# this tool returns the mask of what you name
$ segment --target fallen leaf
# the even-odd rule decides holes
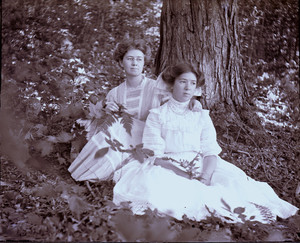
[[[34,213],[28,213],[26,216],[27,219],[30,224],[36,225],[40,225],[42,222],[43,218],[40,216]]]
[[[41,156],[46,156],[50,154],[53,150],[54,149],[53,145],[54,144],[50,142],[45,140],[42,140],[38,141],[35,147],[40,151],[41,151]]]
[[[118,212],[117,214],[113,215],[111,219],[117,230],[122,236],[125,242],[126,241],[136,241],[140,239],[143,235],[144,230],[144,226],[142,222],[137,217],[133,216],[131,212]]]
[[[66,143],[73,139],[73,135],[70,133],[68,133],[64,131],[63,130],[62,132],[58,134],[56,138],[57,138],[57,142],[64,143]]]
[[[33,194],[38,197],[55,197],[57,193],[55,192],[54,187],[50,184],[46,184],[46,183],[44,184],[40,187],[35,187],[32,191]]]
[[[75,195],[72,195],[72,196],[68,198],[69,207],[74,216],[78,219],[80,218],[81,213],[86,212],[90,207],[88,203],[87,203],[81,198]]]
[[[215,231],[211,232],[207,238],[204,240],[207,242],[231,242],[231,237],[225,229],[224,229],[220,231]]]
[[[272,230],[274,231],[269,232],[269,234],[266,240],[266,241],[281,242],[285,240],[285,239],[281,231],[276,230]]]

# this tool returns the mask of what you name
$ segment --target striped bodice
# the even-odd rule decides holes
[[[142,91],[142,87],[141,87],[137,89],[127,89],[126,96],[126,106],[128,113],[132,114],[134,117],[138,117],[139,110],[140,104],[141,95]]]

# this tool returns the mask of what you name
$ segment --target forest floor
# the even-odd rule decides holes
[[[180,221],[170,217],[161,217],[154,211],[148,210],[144,216],[136,216],[131,213],[127,204],[118,207],[112,203],[112,190],[114,185],[112,181],[97,183],[75,182],[67,170],[67,165],[56,160],[57,156],[42,158],[44,165],[38,169],[32,168],[21,170],[4,156],[1,156],[1,188],[0,201],[2,205],[0,215],[0,241],[153,241],[208,241],[212,242],[249,241],[300,241],[300,216],[296,215],[288,219],[279,219],[271,224],[264,224],[257,222],[249,222],[232,224],[223,222],[218,218],[213,216],[205,220],[198,222],[186,219]],[[212,115],[218,134],[218,140],[223,149],[221,157],[233,163],[245,171],[248,175],[257,180],[268,182],[282,199],[286,200],[300,208],[299,187],[299,140],[299,131],[286,127],[280,127],[270,123],[266,124],[264,128],[257,126],[257,120],[250,117],[251,111],[248,113],[243,111],[240,121],[234,120],[225,108],[217,107]],[[66,150],[70,149],[66,145]]]

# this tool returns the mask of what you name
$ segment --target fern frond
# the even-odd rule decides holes
[[[133,123],[133,116],[131,114],[124,112],[122,112],[121,117],[121,123],[128,134],[131,136],[132,127]]]
[[[228,203],[227,205],[227,202],[222,198],[221,197],[221,201],[225,207],[222,207],[225,209],[230,212],[231,212],[231,207],[230,207]]]
[[[266,221],[270,221],[274,220],[275,217],[274,216],[272,212],[268,207],[256,204],[256,203],[251,202],[260,212],[260,213]]]

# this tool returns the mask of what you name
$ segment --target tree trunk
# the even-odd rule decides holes
[[[237,4],[236,0],[164,0],[161,14],[160,35],[160,44],[155,62],[155,72],[157,76],[166,66],[185,61],[194,63],[196,68],[203,72],[205,76],[206,83],[202,90],[203,96],[203,106],[209,108],[219,102],[225,102],[231,105],[244,106],[247,89],[241,77],[241,68],[242,62],[239,49],[237,10]]]

